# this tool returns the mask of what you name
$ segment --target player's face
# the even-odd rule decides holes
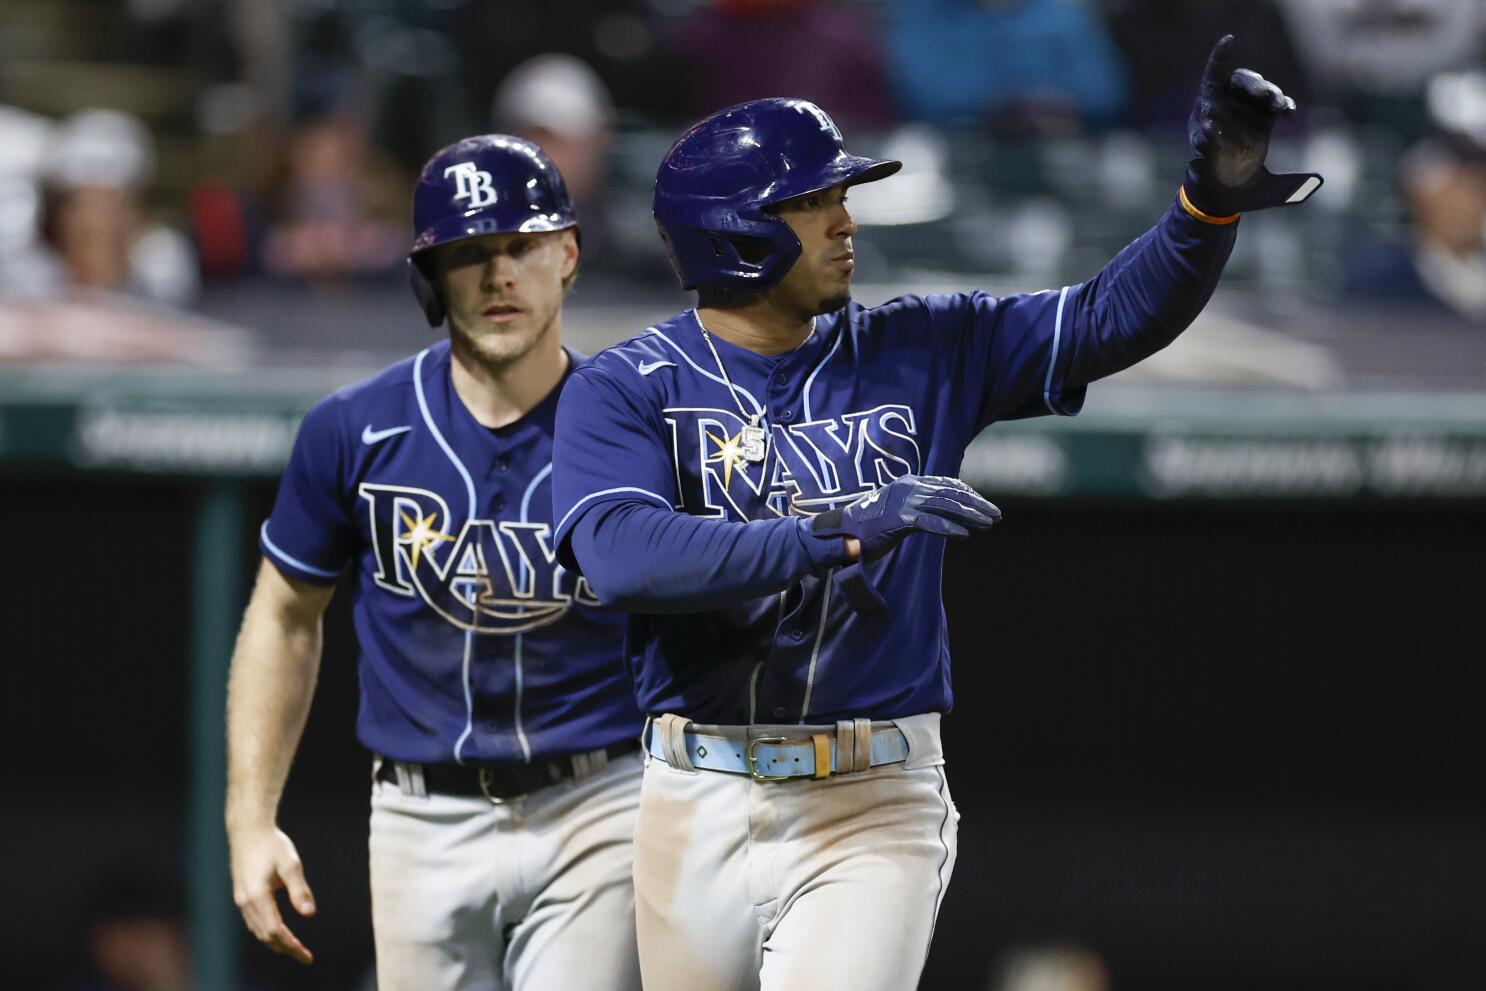
[[[786,201],[774,209],[778,216],[787,223],[802,245],[800,256],[775,291],[781,302],[808,315],[830,312],[843,306],[850,300],[850,282],[854,266],[854,256],[851,238],[858,229],[846,207],[847,189],[842,185]]]
[[[483,360],[499,364],[513,362],[528,353],[553,327],[561,307],[565,281],[575,273],[578,262],[578,246],[574,230],[556,232],[495,234],[457,241],[437,249],[433,260],[443,289],[452,333]]]

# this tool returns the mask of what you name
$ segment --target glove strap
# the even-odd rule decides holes
[[[1274,174],[1263,168],[1243,187],[1219,190],[1203,185],[1201,174],[1189,165],[1188,174],[1181,190],[1180,198],[1186,211],[1200,221],[1219,224],[1230,223],[1244,212],[1303,203],[1322,185],[1323,178],[1317,173],[1296,173]]]
[[[850,606],[858,613],[866,615],[882,615],[888,613],[887,604],[867,578],[863,560],[835,571],[834,579]]]
[[[1216,216],[1203,212],[1194,205],[1189,198],[1184,185],[1179,187],[1179,200],[1184,210],[1192,217],[1204,223],[1215,225],[1224,225],[1231,224],[1237,221],[1241,215],[1237,213],[1229,216]]]

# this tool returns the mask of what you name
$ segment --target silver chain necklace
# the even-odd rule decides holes
[[[697,323],[722,377],[740,413],[747,423],[741,428],[739,450],[744,458],[751,463],[759,463],[765,459],[767,451],[767,432],[760,422],[762,411],[749,415],[742,403],[708,331],[698,316]]]

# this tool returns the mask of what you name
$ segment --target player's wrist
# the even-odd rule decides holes
[[[800,518],[798,531],[803,545],[812,562],[813,570],[818,574],[832,568],[848,564],[857,559],[848,549],[849,542],[856,543],[855,539],[839,529],[839,519],[833,519],[830,514],[840,517],[840,510],[832,510],[827,514],[809,519]]]
[[[257,807],[243,807],[228,805],[224,817],[226,831],[230,838],[234,836],[247,836],[259,833],[277,830],[276,809]]]
[[[1237,211],[1225,212],[1220,204],[1214,201],[1211,195],[1204,194],[1200,185],[1190,178],[1179,187],[1178,200],[1182,208],[1188,215],[1202,223],[1218,226],[1224,226],[1236,222],[1242,215]]]

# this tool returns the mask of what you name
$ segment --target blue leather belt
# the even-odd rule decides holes
[[[727,727],[734,732],[714,734],[688,729],[684,731],[687,755],[695,768],[750,776],[759,781],[780,781],[798,778],[823,778],[852,771],[851,767],[837,768],[837,733],[834,727],[803,726],[790,729],[790,735],[770,735],[755,727]],[[871,735],[870,766],[900,763],[908,759],[909,747],[906,736],[895,725],[878,723],[873,726]],[[653,757],[666,762],[662,733],[653,722],[647,726],[646,750]]]

